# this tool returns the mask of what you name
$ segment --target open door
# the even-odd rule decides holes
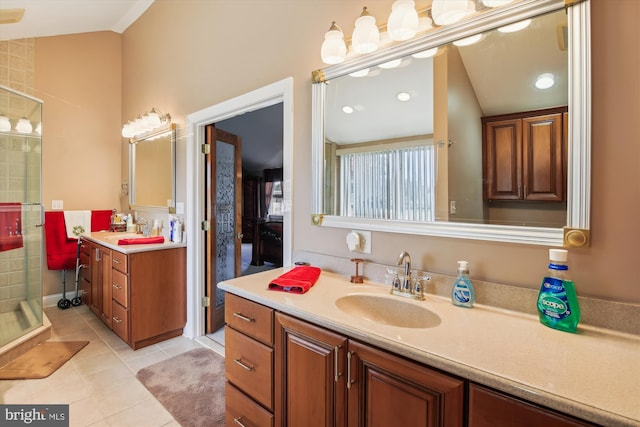
[[[241,137],[217,128],[213,124],[206,126],[206,145],[210,146],[205,158],[205,200],[205,217],[209,227],[205,234],[205,270],[206,286],[205,293],[209,300],[209,305],[205,311],[207,333],[212,333],[224,325],[224,292],[217,288],[218,282],[240,276],[241,272],[241,245],[242,239],[241,208],[242,174]]]

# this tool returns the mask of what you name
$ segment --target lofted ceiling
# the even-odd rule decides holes
[[[112,31],[121,33],[140,17],[147,10],[154,0],[1,0],[0,5],[0,18],[8,11],[19,9],[25,9],[21,20],[16,23],[6,23],[0,24],[0,40],[8,40],[37,37],[42,37],[100,31]]]

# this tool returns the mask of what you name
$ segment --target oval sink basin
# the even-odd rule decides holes
[[[429,328],[434,327],[440,324],[441,320],[439,316],[428,309],[419,305],[403,300],[398,297],[389,296],[361,295],[349,295],[338,299],[334,302],[338,308],[349,315],[392,326],[408,328]]]

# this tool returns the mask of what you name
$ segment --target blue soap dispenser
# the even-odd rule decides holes
[[[469,273],[467,261],[458,261],[458,275],[455,280],[452,292],[452,301],[454,305],[471,308],[475,302],[475,295],[473,286],[468,276]]]

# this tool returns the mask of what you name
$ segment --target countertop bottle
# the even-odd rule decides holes
[[[455,280],[452,292],[452,301],[454,305],[470,308],[475,302],[475,295],[473,286],[468,276],[469,273],[467,261],[458,261],[458,275]]]
[[[538,298],[537,305],[540,321],[547,326],[556,329],[568,332],[576,332],[580,317],[580,312],[574,284],[569,278],[567,262],[567,251],[562,249],[550,249],[547,275],[543,278]]]

